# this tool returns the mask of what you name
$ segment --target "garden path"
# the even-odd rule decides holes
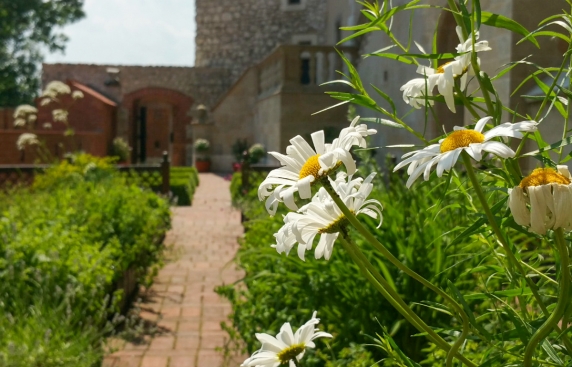
[[[191,207],[174,207],[172,225],[166,239],[166,245],[173,244],[174,261],[169,261],[159,272],[153,285],[139,305],[141,309],[140,316],[148,324],[156,328],[156,332],[141,343],[126,343],[116,352],[106,357],[103,367],[209,367],[238,366],[244,360],[243,356],[225,357],[214,348],[223,346],[229,338],[219,325],[232,310],[228,301],[218,296],[213,290],[215,286],[232,282],[240,278],[241,274],[231,262],[238,247],[237,238],[243,231],[240,219],[240,212],[231,207],[229,182],[214,174],[200,174],[200,182]]]

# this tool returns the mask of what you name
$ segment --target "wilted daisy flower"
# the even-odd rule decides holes
[[[445,99],[447,106],[452,112],[456,112],[454,101],[454,93],[455,79],[460,78],[460,90],[463,92],[467,85],[468,75],[472,73],[471,61],[473,46],[471,36],[465,41],[461,28],[457,26],[456,31],[459,38],[460,42],[456,48],[457,53],[462,54],[455,57],[453,61],[448,62],[435,69],[423,66],[418,67],[417,72],[425,77],[414,79],[402,86],[400,90],[404,91],[403,96],[405,102],[416,108],[420,108],[425,105],[424,101],[425,97],[425,90],[427,90],[427,95],[431,95],[434,87],[437,86],[439,92]],[[492,50],[488,45],[488,41],[479,41],[474,44],[474,51],[477,52]],[[475,32],[475,39],[479,39],[479,32]],[[420,48],[422,53],[426,52]],[[476,62],[480,62],[478,58]]]
[[[80,99],[84,97],[84,96],[83,92],[79,91],[80,90],[75,90],[74,92],[73,90],[72,97],[74,99]]]
[[[39,144],[39,142],[37,138],[37,135],[30,133],[24,133],[19,136],[19,137],[17,141],[17,146],[18,150],[24,150],[26,146]]]
[[[72,93],[70,87],[66,84],[60,81],[53,81],[49,83],[48,84],[43,92],[42,90],[41,96],[43,97],[56,98],[58,95],[63,94],[68,94]]]
[[[549,229],[555,229],[562,228],[567,231],[572,230],[572,179],[568,167],[564,165],[558,165],[556,170],[549,168],[538,168],[520,182],[519,186],[509,190],[509,206],[516,223],[529,227],[534,232],[543,235]]]
[[[425,180],[429,179],[432,167],[436,164],[437,177],[441,177],[444,171],[448,171],[453,167],[461,153],[465,151],[476,161],[481,161],[483,151],[491,153],[503,158],[514,158],[515,152],[504,143],[491,140],[496,137],[504,137],[523,138],[522,132],[531,132],[536,130],[537,123],[533,121],[527,121],[516,123],[505,123],[497,126],[483,133],[484,127],[493,117],[486,117],[479,120],[475,126],[474,130],[456,126],[453,132],[436,144],[431,145],[421,150],[410,152],[402,156],[402,161],[394,168],[394,172],[399,169],[409,164],[407,172],[410,176],[406,184],[408,189],[422,173]]]
[[[286,155],[275,152],[268,152],[281,163],[283,167],[271,171],[267,177],[260,185],[258,191],[259,200],[267,199],[266,208],[271,215],[275,214],[279,202],[283,202],[292,210],[297,210],[293,193],[298,192],[301,199],[309,199],[311,195],[311,185],[326,177],[343,164],[349,174],[353,174],[357,168],[350,152],[352,146],[366,147],[365,137],[376,133],[376,130],[370,129],[364,124],[356,125],[360,117],[356,117],[351,123],[349,127],[343,129],[338,137],[330,144],[325,144],[324,130],[311,134],[314,147],[313,149],[301,136],[297,136],[290,140],[291,145],[286,148]]]
[[[294,333],[289,323],[285,323],[281,328],[280,332],[274,337],[268,334],[262,333],[256,333],[256,338],[262,343],[262,347],[242,363],[240,367],[276,367],[282,364],[289,364],[290,367],[296,367],[294,360],[299,361],[303,358],[306,348],[315,348],[315,344],[313,340],[323,337],[332,338],[330,333],[322,332],[314,327],[319,323],[315,310],[311,319],[302,326]]]
[[[52,111],[52,116],[54,120],[54,121],[67,122],[68,118],[68,111],[63,109],[56,109]]]
[[[323,257],[329,261],[333,250],[334,243],[345,226],[349,224],[348,220],[327,192],[325,188],[321,187],[310,203],[300,208],[298,213],[288,213],[284,218],[285,225],[275,234],[276,242],[274,246],[279,253],[288,253],[298,241],[298,256],[304,261],[305,251],[312,249],[314,238],[319,234],[320,238],[315,250],[315,258],[319,259]],[[335,181],[331,181],[333,187],[349,210],[356,215],[363,214],[379,220],[379,227],[382,221],[382,207],[378,200],[366,200],[373,188],[372,181],[376,173],[370,174],[365,180],[359,178],[347,181],[345,173],[340,173]]]

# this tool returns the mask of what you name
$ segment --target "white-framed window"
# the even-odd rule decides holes
[[[306,1],[308,0],[281,0],[281,10],[286,11],[291,11],[304,10],[306,6]]]

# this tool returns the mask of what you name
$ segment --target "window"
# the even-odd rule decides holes
[[[306,1],[308,0],[281,0],[281,10],[284,11],[293,11],[304,10],[306,6]]]

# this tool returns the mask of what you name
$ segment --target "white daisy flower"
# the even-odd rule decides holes
[[[321,187],[310,203],[301,208],[298,213],[288,213],[284,218],[285,225],[275,234],[276,244],[272,246],[280,253],[288,254],[297,241],[298,245],[298,256],[304,261],[305,252],[312,249],[314,239],[319,233],[320,237],[315,250],[315,258],[329,260],[332,254],[334,243],[345,226],[349,224],[348,220],[323,187]],[[382,206],[376,199],[367,199],[373,188],[372,181],[376,173],[371,174],[364,180],[360,178],[346,181],[346,174],[340,173],[335,181],[331,181],[334,188],[344,203],[355,215],[364,214],[380,221],[378,227],[382,224]]]
[[[358,146],[363,148],[367,146],[365,137],[376,133],[375,129],[368,129],[366,124],[356,125],[359,120],[359,115],[351,123],[349,127],[343,129],[338,137],[330,144],[325,144],[325,138],[324,131],[319,131],[311,134],[314,147],[313,149],[301,136],[297,136],[290,140],[291,145],[286,148],[286,155],[275,152],[268,152],[282,164],[281,168],[271,171],[259,187],[258,194],[260,200],[266,199],[266,208],[271,215],[275,214],[279,202],[283,202],[292,210],[298,210],[293,193],[298,192],[300,199],[311,199],[311,185],[326,177],[343,164],[349,174],[353,174],[357,168],[350,152],[351,146]]]
[[[311,319],[302,326],[294,334],[289,323],[285,323],[281,328],[280,332],[274,337],[268,334],[262,333],[256,333],[256,338],[262,343],[262,347],[242,363],[240,367],[276,367],[282,364],[288,363],[290,367],[296,367],[294,360],[299,361],[303,358],[306,348],[315,348],[315,344],[313,340],[324,337],[333,338],[330,333],[322,332],[314,327],[319,323],[315,310]]]
[[[441,177],[445,171],[449,171],[453,167],[462,151],[466,151],[475,161],[481,161],[483,152],[492,153],[503,158],[514,158],[515,152],[502,142],[491,140],[496,137],[504,137],[523,138],[523,132],[531,132],[536,130],[537,123],[533,121],[527,121],[516,123],[505,123],[497,126],[483,133],[484,127],[493,117],[485,117],[478,121],[473,130],[455,126],[454,131],[445,138],[440,140],[438,144],[428,146],[421,150],[410,152],[402,156],[402,161],[394,168],[394,172],[404,166],[409,165],[407,172],[410,176],[406,184],[408,189],[422,173],[425,181],[429,179],[432,167],[436,164],[437,177]]]
[[[425,105],[425,91],[427,90],[427,95],[432,95],[433,88],[437,85],[439,93],[445,98],[447,106],[452,112],[456,112],[454,101],[454,91],[455,79],[460,78],[460,90],[464,91],[467,85],[468,75],[472,73],[471,60],[473,49],[472,38],[464,39],[461,28],[457,26],[456,31],[459,38],[460,42],[456,48],[457,53],[462,54],[455,57],[453,61],[448,62],[435,69],[423,66],[418,67],[417,72],[425,77],[423,78],[417,78],[410,81],[399,89],[404,91],[403,96],[405,102],[416,108],[420,108]],[[474,44],[474,51],[479,52],[492,50],[488,45],[488,41],[479,41]],[[479,39],[479,32],[475,32],[475,39]],[[421,53],[427,53],[420,47]]]
[[[520,182],[519,186],[509,190],[509,207],[517,224],[529,227],[533,232],[544,235],[548,229],[555,229],[562,228],[567,231],[572,230],[572,178],[567,165],[558,165],[556,170],[549,168],[538,168]]]
[[[37,135],[30,133],[24,133],[19,136],[19,137],[17,141],[17,146],[18,150],[24,150],[26,146],[39,144],[39,139],[38,141]]]

